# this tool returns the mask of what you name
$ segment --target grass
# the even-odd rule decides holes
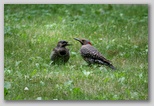
[[[27,4],[28,5],[20,4],[5,4],[4,7],[4,99],[7,100],[149,100],[148,89],[148,5],[109,5],[105,4],[101,5],[70,5],[55,4],[49,5],[38,4],[33,5]],[[79,50],[81,46],[78,42],[73,39],[75,37],[89,39],[92,43],[107,59],[111,60],[113,64],[118,70],[114,71],[105,66],[92,65],[90,68],[80,55]],[[52,49],[54,48],[59,40],[66,40],[73,45],[68,47],[70,50],[71,56],[68,63],[64,65],[51,65],[49,57]]]

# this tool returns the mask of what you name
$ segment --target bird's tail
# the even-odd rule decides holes
[[[95,60],[95,62],[100,64],[108,66],[114,70],[116,70],[116,68],[108,61]]]
[[[116,68],[111,64],[108,66],[114,70],[116,70]]]

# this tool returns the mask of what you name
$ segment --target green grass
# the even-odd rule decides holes
[[[7,100],[77,100],[149,100],[148,89],[148,5],[106,5],[108,4],[100,5],[51,5],[25,5],[5,4],[4,7],[4,99]],[[117,69],[116,71],[112,71],[109,67],[104,66],[91,65],[90,68],[80,55],[79,50],[81,46],[79,42],[75,41],[74,37],[89,39],[92,43],[106,58],[110,60]],[[70,50],[71,56],[69,62],[64,65],[50,65],[50,55],[51,51],[56,45],[59,40],[67,40],[73,45],[68,47]],[[28,87],[28,91],[24,89]]]

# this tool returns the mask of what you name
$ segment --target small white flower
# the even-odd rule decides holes
[[[30,89],[27,87],[25,87],[24,90],[27,91]]]
[[[83,72],[86,77],[88,77],[91,73],[91,72],[84,70]]]
[[[37,97],[36,100],[42,100],[42,97]]]

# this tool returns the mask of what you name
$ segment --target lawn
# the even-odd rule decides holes
[[[112,5],[104,4],[65,4],[4,4],[4,99],[7,100],[149,100],[148,89],[148,5],[120,5],[116,4]],[[86,62],[81,58],[80,51],[81,44],[72,38],[85,38],[91,41],[92,45],[100,51],[118,70],[113,71],[109,67],[94,65],[88,66]],[[52,65],[50,59],[51,50],[55,47],[60,40],[65,40],[72,44],[72,45],[68,47],[70,51],[70,60],[64,65]]]

